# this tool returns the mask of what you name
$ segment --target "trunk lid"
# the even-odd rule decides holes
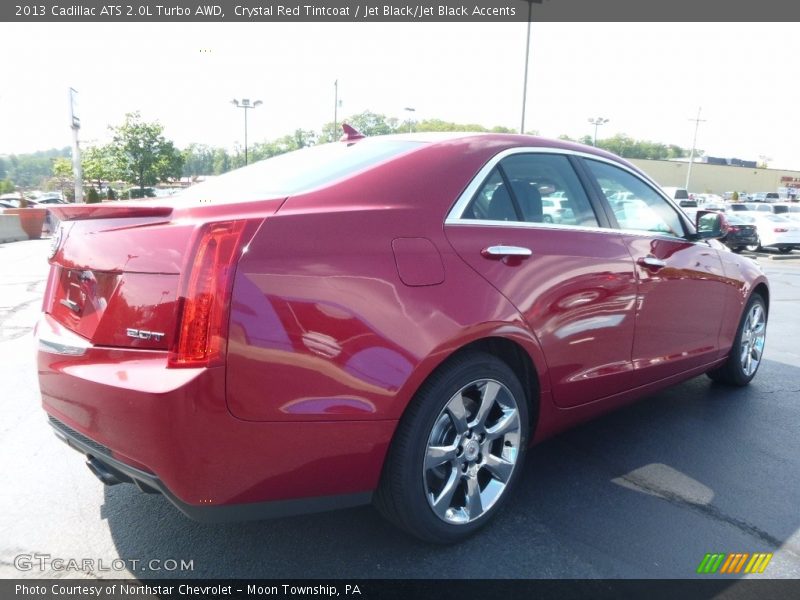
[[[51,269],[42,309],[68,329],[90,341],[92,345],[158,350],[171,349],[177,329],[181,275],[191,267],[196,234],[200,226],[223,216],[229,219],[264,217],[275,212],[283,199],[250,202],[249,205],[200,206],[175,203],[159,204],[154,202],[59,206],[51,212],[61,221],[51,248]]]

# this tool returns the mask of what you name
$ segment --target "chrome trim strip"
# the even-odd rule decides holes
[[[40,351],[52,354],[68,356],[81,356],[85,354],[89,346],[75,346],[54,342],[40,338],[38,347]]]
[[[545,223],[518,221],[499,221],[475,219],[449,219],[444,222],[448,225],[464,226],[505,227],[531,229],[550,229],[562,231],[582,231],[617,235],[621,232],[619,229],[573,225],[569,225]]]

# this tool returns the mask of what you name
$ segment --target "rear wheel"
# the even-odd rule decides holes
[[[491,355],[480,352],[472,352],[453,359],[429,379],[418,392],[400,423],[388,455],[375,503],[380,512],[397,525],[419,538],[434,543],[454,543],[468,537],[488,522],[500,509],[520,475],[529,435],[528,405],[522,385],[508,365]]]
[[[760,294],[754,293],[751,297],[744,312],[732,347],[725,363],[716,369],[707,373],[712,380],[729,385],[742,386],[747,385],[754,377],[761,363],[765,344],[767,319],[766,303]]]
[[[759,244],[755,244],[757,245],[748,245],[745,247],[748,251],[752,252],[756,252],[760,250],[761,249],[761,245]]]

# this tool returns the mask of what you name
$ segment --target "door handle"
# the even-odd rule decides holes
[[[666,262],[660,259],[650,256],[642,257],[637,260],[637,264],[646,268],[651,269],[660,269],[666,267]]]
[[[484,257],[491,258],[501,258],[505,257],[526,258],[532,256],[532,250],[526,247],[499,245],[493,245],[482,250],[481,253]]]

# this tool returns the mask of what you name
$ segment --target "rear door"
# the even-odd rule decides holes
[[[623,241],[633,259],[639,284],[636,306],[636,327],[632,355],[634,370],[632,382],[638,386],[714,361],[719,347],[719,334],[728,296],[734,290],[725,275],[720,257],[712,242],[691,240],[688,229],[676,208],[635,172],[601,160],[584,159],[583,163],[597,181],[597,189],[605,192],[611,219],[617,223]],[[611,200],[623,194],[628,198],[624,203]]]
[[[485,278],[517,307],[538,339],[546,358],[554,401],[561,406],[574,406],[617,393],[630,387],[631,357],[635,319],[636,279],[630,254],[622,235],[610,228],[605,212],[596,211],[574,166],[574,158],[563,153],[529,149],[516,149],[501,153],[485,166],[459,200],[446,221],[445,232],[451,244],[464,261]],[[558,200],[559,212],[555,213],[542,200]]]

